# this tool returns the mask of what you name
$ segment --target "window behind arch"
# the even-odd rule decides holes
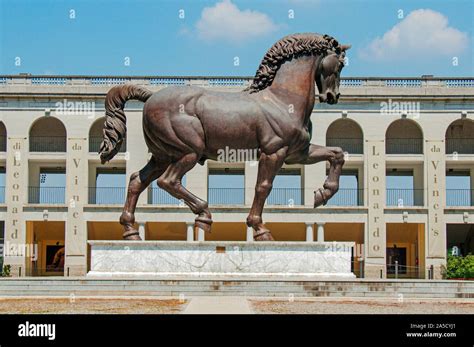
[[[474,121],[467,119],[459,119],[450,124],[446,132],[445,139],[446,150],[446,154],[474,154]]]
[[[326,146],[331,147],[341,147],[343,151],[351,154],[363,154],[363,135],[362,130],[358,124],[354,121],[350,119],[338,119],[331,124],[328,129],[326,135]]]
[[[29,152],[66,152],[66,129],[61,121],[53,117],[43,117],[34,123],[29,133]]]
[[[420,128],[414,121],[406,119],[401,119],[392,123],[387,130],[386,135],[386,154],[423,154],[423,135]]]

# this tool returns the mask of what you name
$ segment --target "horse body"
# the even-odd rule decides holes
[[[244,92],[218,92],[196,87],[168,87],[152,95],[145,103],[143,115],[143,125],[146,142],[151,152],[155,158],[167,158],[171,161],[179,159],[184,155],[193,152],[197,153],[202,164],[207,159],[217,160],[219,152],[224,144],[230,149],[247,150],[257,150],[269,154],[284,146],[288,146],[290,153],[309,146],[310,138],[308,127],[302,127],[300,123],[301,115],[289,115],[285,105],[266,91],[259,94],[251,94]]]
[[[258,150],[258,172],[254,200],[247,219],[247,226],[254,228],[254,239],[260,241],[273,239],[269,230],[263,225],[262,214],[265,201],[271,191],[274,178],[284,163],[305,165],[327,160],[330,164],[329,174],[321,189],[315,190],[314,207],[324,204],[337,192],[344,159],[342,148],[321,146],[310,143],[312,126],[310,118],[315,102],[315,81],[319,92],[319,101],[335,104],[339,97],[339,83],[345,51],[350,47],[341,45],[331,36],[314,34],[293,34],[280,40],[272,46],[265,56],[250,87],[241,92],[219,92],[192,86],[169,87],[154,93],[138,86],[128,85],[113,87],[108,93],[105,101],[106,119],[103,132],[104,138],[99,151],[102,163],[109,161],[119,150],[126,133],[125,103],[131,99],[145,102],[143,114],[143,130],[146,143],[152,155],[150,161],[139,171],[131,174],[126,200],[120,221],[124,228],[123,238],[131,240],[140,239],[134,226],[135,220],[134,214],[139,195],[153,180],[157,180],[158,185],[177,199],[182,199],[196,215],[195,228],[210,231],[212,220],[207,202],[194,195],[181,184],[182,177],[198,163],[202,164],[208,159],[217,160],[220,149]]]

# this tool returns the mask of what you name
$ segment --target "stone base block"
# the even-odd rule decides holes
[[[231,242],[217,242],[213,241],[195,242],[171,241],[89,241],[91,248],[91,267],[87,277],[116,278],[165,276],[206,277],[234,276],[243,277],[311,277],[317,279],[351,279],[356,277],[351,271],[351,248],[355,246],[353,242]]]

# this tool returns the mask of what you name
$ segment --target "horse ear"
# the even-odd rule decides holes
[[[340,48],[341,46],[341,51],[344,52],[348,50],[353,46],[349,45],[341,45]]]

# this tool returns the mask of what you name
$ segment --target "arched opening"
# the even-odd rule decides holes
[[[415,121],[408,119],[399,119],[390,124],[386,132],[386,154],[423,154],[423,134],[420,127]]]
[[[43,117],[34,122],[34,123],[30,129],[29,134],[29,140],[30,152],[66,152],[66,129],[63,123],[59,119],[52,117]]]
[[[363,154],[363,133],[361,128],[358,123],[353,120],[345,118],[347,119],[339,119],[333,122],[329,127],[326,134],[326,146],[333,147],[341,147],[344,152],[348,152],[350,154]]]
[[[446,154],[474,154],[474,140],[473,136],[474,132],[474,121],[470,119],[458,119],[450,124],[447,129],[445,136],[446,150]]]
[[[0,122],[0,152],[5,152],[6,150],[7,139],[7,135],[6,128],[3,122]]]
[[[103,139],[103,134],[102,132],[105,119],[105,117],[103,117],[98,119],[94,122],[90,128],[89,133],[89,152],[92,153],[92,152],[96,153],[99,151],[100,145]],[[127,146],[126,141],[126,137],[123,141],[123,142],[119,151],[119,153],[123,153],[126,152]]]

